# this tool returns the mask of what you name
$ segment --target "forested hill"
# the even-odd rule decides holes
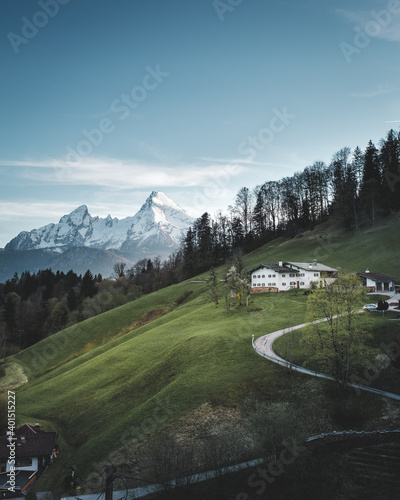
[[[316,161],[302,171],[276,181],[268,181],[252,189],[244,187],[238,191],[234,204],[228,208],[229,215],[220,214],[213,220],[207,212],[200,217],[188,231],[182,247],[183,267],[187,277],[206,270],[213,266],[223,263],[238,248],[248,252],[280,236],[293,237],[327,220],[335,221],[342,229],[350,232],[374,226],[379,218],[385,217],[400,210],[400,133],[390,129],[385,138],[380,141],[378,147],[370,140],[364,151],[358,147],[353,151],[345,147],[334,153],[329,165],[321,161]]]
[[[325,234],[330,233],[329,240],[319,240],[317,247],[311,234],[301,243],[289,244],[286,251],[274,252],[276,245],[269,247],[268,251],[276,262],[280,259],[306,259],[324,259],[328,250],[329,264],[343,268],[357,256],[362,268],[349,268],[348,271],[364,271],[366,267],[375,266],[375,271],[384,272],[400,278],[400,274],[393,265],[393,252],[399,247],[395,237],[399,224],[400,193],[399,189],[400,135],[391,129],[377,147],[370,141],[365,150],[344,148],[334,154],[329,165],[319,161],[301,171],[277,181],[268,181],[252,190],[246,186],[240,189],[228,214],[220,214],[213,220],[207,212],[197,219],[187,233],[180,249],[164,261],[157,257],[138,261],[130,267],[121,259],[114,274],[115,280],[103,280],[89,271],[79,276],[72,272],[56,272],[46,269],[35,273],[23,272],[0,286],[0,348],[5,339],[19,348],[24,348],[57,331],[135,299],[141,295],[156,291],[226,263],[237,253],[247,253],[259,249],[254,255],[265,255],[264,244],[293,238],[325,226]],[[92,293],[85,292],[84,276],[95,282]],[[382,228],[381,236],[376,232],[364,238],[364,231],[369,228]],[[348,246],[341,242],[335,247],[335,238],[348,238]],[[81,252],[89,249],[75,249]],[[360,247],[364,250],[360,257]]]

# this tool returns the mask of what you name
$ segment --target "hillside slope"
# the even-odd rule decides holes
[[[162,420],[170,421],[191,411],[205,401],[222,398],[226,392],[247,379],[265,375],[265,363],[253,357],[250,334],[264,331],[264,319],[274,311],[274,317],[267,328],[285,327],[303,320],[305,309],[305,297],[279,296],[271,297],[268,306],[258,312],[239,311],[230,315],[205,299],[203,284],[185,283],[176,287],[180,292],[199,286],[203,293],[194,293],[180,306],[150,323],[107,342],[111,334],[121,333],[139,318],[145,307],[151,306],[149,296],[145,305],[139,300],[110,312],[105,318],[97,316],[97,323],[89,320],[67,335],[61,332],[25,351],[16,358],[32,376],[39,367],[38,357],[54,351],[51,367],[43,364],[42,372],[18,391],[19,418],[51,421],[60,431],[72,447],[79,451],[75,460],[83,466],[93,456],[104,456],[104,452],[119,443],[119,437],[129,428],[150,417],[157,406],[171,404],[172,414],[163,415]],[[106,343],[90,349],[87,342],[97,343]],[[64,344],[64,338],[68,338],[64,348],[57,349],[57,343]],[[95,334],[102,320],[104,321],[101,333]],[[160,305],[159,294],[153,294],[153,298]],[[174,294],[174,288],[168,290],[171,299]],[[90,338],[86,336],[89,329],[93,332]],[[287,319],[288,307],[292,318]],[[96,433],[91,432],[95,423]],[[70,360],[71,355],[79,357]]]
[[[311,261],[315,258],[320,262],[347,272],[364,272],[368,267],[373,272],[380,272],[391,275],[400,279],[400,263],[396,257],[396,252],[400,245],[400,214],[397,213],[380,220],[375,226],[365,228],[357,232],[345,232],[332,221],[317,226],[314,230],[303,233],[292,239],[279,238],[247,255],[246,262],[251,268],[261,262],[270,263],[277,263],[280,259],[290,261]]]
[[[301,293],[268,294],[251,297],[249,307],[228,313],[223,304],[224,283],[220,284],[221,299],[219,309],[210,301],[206,284],[197,278],[151,294],[58,333],[14,356],[13,360],[21,365],[30,381],[17,390],[18,422],[40,422],[60,432],[63,453],[41,483],[53,489],[59,478],[68,474],[72,463],[87,477],[100,461],[110,461],[110,453],[126,446],[131,447],[136,443],[188,414],[206,402],[235,405],[248,394],[259,390],[264,399],[284,401],[290,387],[301,387],[302,375],[286,375],[281,367],[267,363],[252,351],[251,334],[257,336],[304,322],[307,297]],[[400,275],[395,249],[399,246],[399,233],[394,222],[346,237],[329,228],[321,228],[290,241],[276,241],[246,256],[245,267],[249,268],[261,262],[276,262],[280,259],[308,260],[316,258],[326,264],[362,272],[367,265],[374,270]],[[379,416],[380,403],[376,402],[376,411]]]

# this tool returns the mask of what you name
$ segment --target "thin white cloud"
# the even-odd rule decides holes
[[[259,162],[255,161],[250,158],[221,158],[203,157],[199,157],[195,160],[211,163],[235,164],[243,165],[266,166],[272,166],[275,164],[268,162]]]
[[[372,38],[377,38],[391,42],[400,41],[400,15],[391,13],[386,9],[388,15],[380,17],[379,13],[382,9],[372,9],[368,11],[364,10],[358,11],[350,11],[343,9],[337,9],[336,12],[349,22],[353,23],[357,27],[359,28]]]
[[[398,91],[398,88],[397,88],[392,85],[388,83],[384,83],[382,84],[378,84],[375,89],[360,92],[356,92],[349,94],[351,97],[364,98],[371,98],[389,94]]]
[[[0,220],[6,220],[23,218],[26,219],[34,219],[36,220],[45,217],[49,218],[48,222],[58,214],[61,216],[71,207],[71,211],[79,205],[79,203],[76,204],[56,201],[42,202],[26,200],[24,203],[7,201],[0,201]]]
[[[72,185],[102,187],[121,190],[132,189],[153,189],[155,185],[159,188],[165,188],[178,187],[183,188],[203,186],[207,186],[215,179],[228,174],[232,177],[238,176],[246,171],[247,167],[239,164],[226,162],[219,163],[211,162],[207,165],[189,164],[175,166],[154,164],[137,161],[123,161],[115,159],[90,157],[78,162],[66,162],[62,160],[52,159],[41,161],[32,160],[0,161],[0,166],[13,168],[20,167],[19,177],[28,180],[40,182],[45,185]]]
[[[42,225],[51,223],[56,223],[62,216],[75,210],[78,206],[82,205],[82,201],[63,201],[51,200],[44,202],[40,202],[36,200],[27,200],[23,203],[10,201],[0,201],[0,220],[5,221],[24,219],[25,220],[33,220]],[[130,203],[126,200],[124,203],[112,202],[95,202],[91,201],[87,204],[89,212],[92,216],[106,217],[109,214],[120,219],[129,216],[133,216],[139,210],[140,205]],[[137,200],[144,203],[144,199]]]

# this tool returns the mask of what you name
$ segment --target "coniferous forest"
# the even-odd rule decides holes
[[[400,210],[400,133],[391,129],[377,146],[371,140],[363,151],[358,147],[353,151],[345,147],[334,153],[329,165],[319,160],[301,171],[277,181],[268,181],[254,188],[242,187],[237,193],[233,205],[213,217],[206,211],[188,231],[179,249],[163,262],[159,257],[139,260],[130,270],[122,263],[116,265],[111,279],[105,279],[100,275],[93,276],[89,269],[82,277],[71,271],[66,273],[46,269],[33,274],[27,271],[0,285],[0,355],[9,354],[31,345],[61,329],[135,299],[140,296],[189,278],[229,261],[236,252],[247,253],[280,236],[292,237],[311,228],[331,217],[347,231],[354,231],[373,225],[378,217],[383,217]]]
[[[400,210],[400,133],[390,130],[377,146],[370,140],[364,151],[357,147],[352,152],[347,146],[334,153],[329,165],[321,161],[316,161],[302,171],[278,181],[268,181],[252,189],[244,187],[238,191],[233,205],[229,207],[227,215],[220,212],[213,220],[208,212],[202,215],[188,232],[182,246],[183,270],[185,276],[189,277],[226,261],[236,249],[241,249],[246,253],[280,236],[292,237],[332,217],[346,230],[355,231],[374,224],[378,217]]]

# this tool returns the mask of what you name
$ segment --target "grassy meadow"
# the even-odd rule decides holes
[[[77,465],[83,478],[91,473],[100,462],[111,461],[112,453],[127,444],[137,442],[184,418],[206,403],[226,408],[235,407],[250,393],[264,401],[289,401],[296,406],[296,398],[307,387],[323,387],[324,381],[311,381],[302,374],[287,374],[286,370],[258,356],[251,347],[251,335],[259,336],[304,322],[307,298],[303,291],[280,294],[252,295],[248,307],[227,311],[224,303],[225,283],[220,283],[220,303],[218,309],[210,299],[206,283],[202,282],[206,274],[142,297],[132,302],[59,332],[12,357],[9,361],[18,365],[21,384],[26,376],[29,381],[17,389],[17,423],[40,422],[45,429],[56,429],[60,434],[61,456],[40,481],[40,490],[54,488],[69,472],[72,464]],[[397,217],[381,225],[352,235],[340,233],[331,225],[321,226],[293,240],[280,239],[253,252],[244,258],[246,270],[260,263],[275,263],[279,260],[310,261],[316,258],[322,263],[349,271],[369,270],[400,276],[400,264],[393,251],[400,243]],[[367,408],[374,405],[373,418],[379,420],[385,407],[372,395],[361,396]],[[295,332],[295,361],[304,362],[304,353],[297,341],[301,332]],[[217,269],[220,279],[224,276],[227,266]],[[280,339],[278,349],[284,349],[284,339]]]

